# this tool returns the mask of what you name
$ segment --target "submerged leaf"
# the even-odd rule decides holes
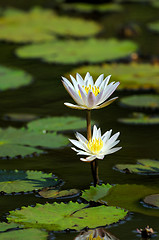
[[[158,109],[159,107],[159,96],[157,95],[150,95],[146,94],[144,95],[134,95],[126,97],[123,97],[120,101],[121,104],[127,106],[127,107],[140,108],[145,108]]]
[[[16,9],[9,9],[5,10],[3,15],[0,19],[0,39],[16,42],[44,42],[56,39],[55,38],[55,34],[62,35],[68,35],[81,37],[82,36],[91,36],[99,32],[101,28],[98,24],[92,21],[82,19],[63,16],[59,16],[53,11],[49,9],[43,9],[39,7],[35,7],[28,12]]]
[[[0,234],[0,240],[9,240],[13,239],[18,240],[47,240],[48,234],[47,232],[39,230],[39,229],[21,229],[17,231],[13,231],[5,232]]]
[[[7,194],[15,192],[24,192],[42,189],[42,188],[52,186],[52,187],[56,186],[62,182],[56,178],[52,177],[52,173],[44,173],[40,171],[29,171],[7,170],[0,170],[0,191],[7,193]]]
[[[111,74],[111,80],[114,81],[118,81],[121,83],[118,87],[118,89],[124,90],[128,89],[132,90],[145,89],[159,89],[159,69],[158,65],[146,64],[145,63],[141,64],[134,63],[128,64],[116,64],[115,63],[111,64],[95,65],[83,66],[75,69],[70,73],[75,76],[76,72],[80,73],[83,77],[88,71],[92,75],[94,79],[97,79],[100,74],[102,73],[106,76],[110,74]]]
[[[24,207],[20,210],[11,211],[9,216],[6,218],[11,222],[22,223],[25,227],[29,227],[44,228],[44,229],[58,231],[68,229],[80,230],[86,227],[90,228],[94,228],[98,226],[103,226],[111,224],[116,222],[123,218],[128,214],[125,210],[114,207],[98,206],[100,207],[90,207],[88,208],[86,204],[81,203],[81,204],[70,202],[68,204],[60,203],[46,204],[44,205],[38,204],[34,207]]]
[[[86,122],[85,120],[78,117],[71,116],[67,116],[65,117],[54,117],[44,118],[33,121],[29,123],[28,124],[27,126],[29,130],[38,132],[49,131],[47,132],[54,131],[59,131],[74,130],[86,128]]]
[[[125,172],[129,171],[130,173],[147,174],[151,174],[156,175],[154,174],[159,174],[159,161],[155,160],[147,159],[142,159],[137,161],[137,164],[119,164],[115,165],[115,169],[119,170],[120,171]]]
[[[48,189],[43,189],[43,190],[39,192],[40,196],[44,197],[45,198],[59,198],[72,197],[76,196],[80,194],[80,191],[76,189],[64,190],[58,191],[60,190]]]
[[[75,64],[84,62],[97,63],[95,62],[109,61],[129,56],[133,52],[137,50],[137,46],[134,42],[130,41],[121,41],[114,39],[107,39],[109,40],[91,38],[87,40],[81,40],[77,41],[73,40],[61,40],[55,41],[39,44],[34,44],[21,47],[16,50],[17,57],[26,58],[39,58],[46,62],[50,62],[66,64]]]
[[[27,73],[26,72],[21,70],[8,68],[9,67],[0,66],[0,90],[14,89],[20,87],[25,86],[31,83],[32,81],[32,76]]]
[[[25,156],[29,154],[35,153],[42,153],[43,151],[36,148],[38,146],[40,146],[44,148],[57,148],[62,147],[68,144],[68,139],[64,136],[63,135],[54,133],[54,134],[33,133],[28,131],[24,129],[19,129],[11,128],[11,127],[7,129],[0,129],[0,157],[4,157],[8,156],[10,157],[21,156]]]

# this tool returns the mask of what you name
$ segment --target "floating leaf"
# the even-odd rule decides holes
[[[52,187],[56,186],[62,182],[57,179],[52,177],[52,173],[44,173],[40,171],[29,171],[7,170],[0,170],[0,191],[7,193],[7,194],[15,192],[24,192],[42,189],[42,188],[52,186]]]
[[[78,117],[69,116],[67,117],[52,117],[40,119],[33,121],[29,123],[28,122],[27,128],[28,126],[28,130],[39,132],[43,132],[58,131],[74,130],[86,128],[86,122],[85,120]]]
[[[100,4],[96,4],[80,3],[68,3],[70,4],[64,3],[66,4],[62,4],[62,8],[65,10],[69,10],[81,12],[86,13],[95,12],[93,11],[98,12],[119,12],[123,10],[122,6],[118,4],[112,3]]]
[[[0,222],[0,232],[6,231],[6,230],[10,229],[14,229],[18,227],[18,225],[14,223],[10,223],[10,224],[4,222]]]
[[[119,87],[117,88],[123,90],[128,89],[136,90],[141,89],[159,89],[159,77],[158,79],[159,73],[159,69],[158,65],[146,64],[142,64],[133,63],[129,64],[109,64],[97,65],[83,66],[75,69],[70,73],[74,76],[77,72],[79,73],[83,76],[85,76],[86,72],[90,72],[94,79],[97,79],[100,74],[102,73],[106,76],[110,74],[111,74],[111,80],[114,81],[119,81],[120,83]]]
[[[150,95],[144,94],[146,95],[134,95],[126,97],[123,97],[120,101],[121,104],[127,106],[127,107],[140,108],[145,108],[158,109],[159,107],[159,96],[157,95]]]
[[[28,12],[16,9],[7,9],[4,13],[0,20],[0,39],[9,41],[18,42],[42,42],[49,41],[55,39],[55,34],[64,35],[68,35],[81,37],[86,36],[91,36],[99,32],[101,28],[98,24],[92,21],[84,20],[84,19],[68,17],[64,16],[58,16],[56,13],[49,9],[44,9],[37,7],[35,7]]]
[[[153,194],[155,195],[146,196],[143,201],[145,201],[143,202],[154,207],[158,207],[159,209],[159,194]]]
[[[32,81],[32,76],[25,72],[21,70],[8,68],[9,67],[0,66],[0,90],[14,89],[23,86],[25,86],[31,83]]]
[[[97,201],[106,195],[111,187],[113,186],[109,184],[106,185],[104,184],[100,185],[101,186],[97,185],[96,187],[90,186],[90,189],[89,190],[85,190],[82,192],[82,196],[81,197],[88,201]]]
[[[0,234],[0,240],[9,240],[13,239],[20,240],[47,240],[48,233],[40,230],[38,229],[21,229],[17,231],[13,231],[5,232]]]
[[[22,58],[39,58],[46,62],[50,62],[66,64],[72,64],[86,62],[94,63],[97,62],[108,61],[125,57],[129,56],[133,52],[137,50],[137,46],[134,42],[130,41],[121,41],[114,39],[110,39],[106,40],[102,39],[95,39],[91,38],[87,40],[81,40],[77,41],[73,40],[61,40],[44,43],[38,44],[34,44],[26,46],[21,47],[16,50],[17,55]]]
[[[94,228],[98,226],[104,226],[108,224],[114,223],[125,217],[127,213],[125,210],[114,207],[98,206],[100,207],[84,208],[88,205],[81,203],[81,204],[70,202],[68,204],[60,203],[46,204],[44,205],[38,204],[34,207],[24,207],[20,210],[11,211],[9,216],[7,218],[9,221],[24,224],[25,227],[29,227],[44,228],[44,229],[58,231],[68,229],[80,230],[87,226],[90,228]]]
[[[148,209],[139,204],[140,200],[147,196],[147,195],[154,194],[158,193],[159,192],[159,188],[158,188],[151,186],[142,185],[130,184],[132,185],[128,184],[121,185],[117,184],[118,185],[113,186],[108,190],[110,191],[105,191],[105,196],[102,196],[99,200],[97,197],[97,201],[101,200],[108,203],[108,205],[118,206],[122,208],[125,208],[131,211],[136,212],[142,213],[148,215],[155,216],[159,216],[159,210],[157,213],[156,209],[154,212],[154,209]],[[85,196],[86,198],[86,194],[85,192]],[[94,197],[95,196],[93,196],[92,201]],[[98,195],[98,190],[97,193]]]
[[[115,165],[115,169],[120,170],[118,171],[126,172],[142,174],[159,174],[159,161],[148,159],[142,159],[137,161],[137,164],[119,164]]]
[[[154,22],[150,23],[147,25],[149,29],[157,33],[159,33],[159,21]]]
[[[33,120],[34,120],[38,117],[37,116],[33,114],[23,113],[8,113],[4,115],[3,118],[8,121],[12,121],[27,122]]]
[[[61,191],[52,189],[43,189],[43,190],[39,192],[40,196],[41,196],[45,198],[60,198],[67,197],[71,197],[79,195],[80,191],[76,189],[64,190]]]
[[[31,154],[35,152],[38,153],[42,153],[43,151],[36,148],[34,147],[40,146],[44,148],[58,148],[64,146],[68,144],[68,140],[65,136],[55,133],[51,134],[35,133],[26,131],[28,130],[23,129],[19,129],[11,128],[11,127],[7,129],[0,129],[0,157],[4,157],[8,156],[10,157],[21,156],[25,156],[29,154]]]
[[[132,117],[128,118],[121,118],[117,120],[120,122],[126,124],[144,125],[146,124],[151,125],[159,124],[159,116],[151,116],[141,113],[136,112],[132,114]]]
[[[151,5],[156,8],[159,8],[159,1],[157,0],[151,0]]]

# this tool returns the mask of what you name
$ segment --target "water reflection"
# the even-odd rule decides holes
[[[109,232],[108,233],[105,229],[101,228],[96,228],[98,229],[95,229],[83,231],[77,236],[76,237],[74,240],[120,240],[114,236]]]

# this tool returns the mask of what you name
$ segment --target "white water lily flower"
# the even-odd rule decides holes
[[[84,110],[85,109],[90,109],[88,110],[95,109],[99,109],[109,105],[110,104],[115,100],[118,98],[116,97],[115,97],[107,101],[106,101],[112,94],[116,89],[120,83],[118,82],[110,82],[112,83],[108,84],[111,75],[107,76],[104,80],[104,74],[101,74],[94,83],[93,79],[89,72],[88,71],[84,79],[82,78],[80,74],[76,73],[76,79],[72,76],[70,74],[70,76],[72,83],[67,79],[64,77],[62,77],[62,82],[65,88],[77,104],[78,105],[76,105],[69,103],[63,103],[67,106],[71,108]]]
[[[78,155],[84,155],[89,156],[84,159],[85,158],[80,158],[81,162],[82,161],[90,162],[97,158],[98,159],[103,159],[105,155],[107,155],[115,152],[121,149],[123,147],[118,147],[112,148],[120,142],[120,140],[117,140],[118,136],[119,136],[120,132],[117,133],[112,136],[111,137],[112,130],[108,131],[104,134],[101,137],[101,128],[97,129],[97,128],[94,124],[93,130],[93,134],[91,140],[89,141],[81,134],[77,132],[76,135],[76,139],[77,137],[78,141],[76,140],[69,139],[73,145],[74,144],[77,147],[80,149],[77,149],[73,147],[71,148],[78,153],[76,154]]]

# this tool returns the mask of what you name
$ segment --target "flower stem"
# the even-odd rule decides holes
[[[95,160],[91,161],[91,168],[94,184],[94,188],[98,182],[98,169],[97,162],[98,161]],[[91,110],[87,110],[87,137],[88,141],[91,141]]]

